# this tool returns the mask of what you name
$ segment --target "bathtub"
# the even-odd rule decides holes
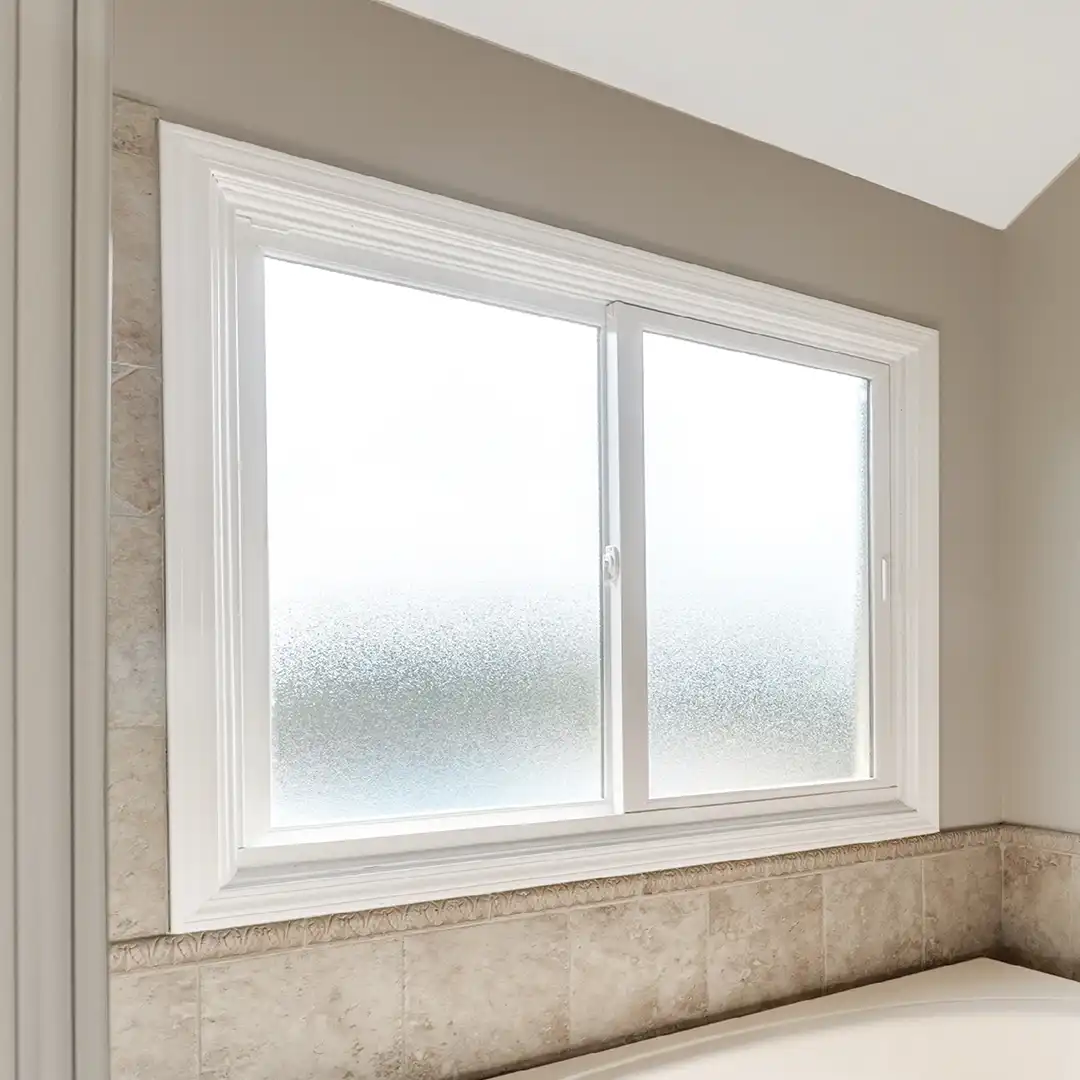
[[[983,958],[914,975],[537,1068],[518,1074],[531,1080],[787,1080],[1061,1080],[1080,1078],[1080,984]]]

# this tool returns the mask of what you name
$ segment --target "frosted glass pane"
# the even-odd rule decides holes
[[[601,798],[600,615],[598,490],[597,329],[280,261],[265,261],[269,557],[273,752],[272,820],[287,825],[549,804]]]
[[[863,777],[870,771],[867,590],[868,450],[868,382],[863,379],[647,333],[643,344],[646,477],[650,790],[656,798]]]

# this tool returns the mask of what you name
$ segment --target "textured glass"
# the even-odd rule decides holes
[[[273,754],[272,820],[289,825],[520,807],[600,798],[601,794],[597,357],[597,329],[324,270],[269,259],[265,263],[269,553]]]
[[[870,763],[867,590],[868,452],[868,382],[863,379],[647,333],[644,342],[644,407],[646,476],[650,790],[656,798],[855,778],[868,775]]]

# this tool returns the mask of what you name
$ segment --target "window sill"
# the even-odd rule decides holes
[[[279,861],[271,847],[241,849],[233,876],[212,894],[191,906],[174,893],[171,932],[183,933],[520,889],[601,877],[611,877],[858,843],[873,843],[938,831],[938,821],[896,800],[869,805],[813,811],[799,810],[734,819],[644,825],[583,835],[551,835],[531,839],[380,855],[342,853],[342,845],[308,844],[315,856],[304,860],[296,847],[279,849],[288,861]]]

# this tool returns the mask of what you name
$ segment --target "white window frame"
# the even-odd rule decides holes
[[[938,829],[938,334],[929,329],[170,124],[161,125],[170,913],[172,932],[202,930],[914,835]],[[643,754],[626,754],[618,775],[608,774],[604,803],[367,826],[284,829],[269,828],[269,716],[261,265],[264,253],[606,327],[604,357],[609,437],[633,438],[615,382],[639,369],[641,331],[655,330],[870,377],[872,428],[872,587],[876,598],[874,684],[876,774],[871,780],[649,802]],[[615,644],[606,669],[608,742],[621,729],[610,720],[621,699],[643,702],[641,597],[620,585],[604,590]],[[605,542],[620,547],[624,581],[642,581],[643,550],[635,549],[634,455],[626,444],[605,469]]]

